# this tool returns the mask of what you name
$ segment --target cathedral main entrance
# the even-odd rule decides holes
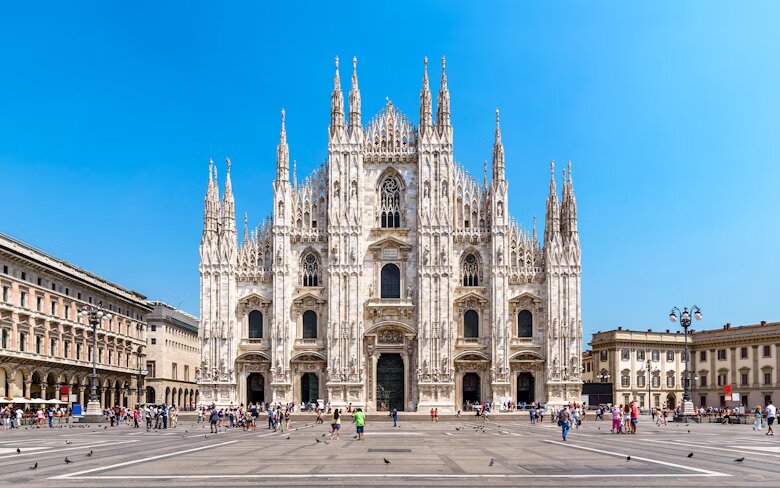
[[[315,403],[319,397],[319,380],[316,374],[308,372],[302,375],[301,380],[301,401],[304,403]]]
[[[260,403],[265,401],[264,390],[264,376],[260,373],[252,373],[248,375],[246,382],[247,400],[247,404],[254,403]]]
[[[476,404],[481,402],[481,384],[479,375],[475,373],[468,373],[463,376],[462,385],[463,383],[463,400],[465,404]]]
[[[382,353],[378,360],[376,369],[377,380],[376,387],[377,409],[384,409],[388,411],[394,408],[400,411],[404,410],[405,401],[404,394],[405,389],[404,374],[404,365],[400,354],[396,353]]]
[[[517,404],[519,405],[524,403],[529,404],[535,402],[535,384],[533,374],[528,372],[521,372],[517,378]]]

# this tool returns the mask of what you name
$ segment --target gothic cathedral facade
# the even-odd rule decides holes
[[[369,123],[363,125],[355,59],[346,117],[337,61],[331,103],[327,162],[302,181],[291,175],[284,112],[277,151],[272,216],[250,232],[245,215],[242,241],[238,237],[229,159],[223,196],[219,195],[216,166],[210,163],[200,255],[201,361],[197,374],[203,404],[234,405],[252,402],[330,402],[334,407],[350,405],[374,411],[386,409],[455,411],[477,402],[538,402],[556,404],[580,400],[582,331],[580,298],[581,254],[571,170],[564,172],[560,202],[552,170],[542,245],[537,240],[535,221],[530,233],[508,215],[508,184],[497,110],[490,181],[486,169],[481,183],[456,162],[444,58],[434,117],[426,60],[420,96],[419,124],[416,128],[390,101]]]

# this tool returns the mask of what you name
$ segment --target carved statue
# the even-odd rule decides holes
[[[333,261],[333,262],[337,264],[338,262],[338,247],[334,245],[331,249],[331,258]]]
[[[276,259],[278,264],[282,264],[283,260],[283,257],[280,249],[278,249],[276,255]]]
[[[369,284],[368,290],[368,294],[370,298],[373,298],[374,296],[374,287],[373,283],[371,284]]]
[[[354,263],[356,260],[356,255],[354,247],[350,249],[350,260]]]
[[[408,284],[406,292],[407,291],[406,295],[407,299],[411,299],[412,297],[412,286]]]
[[[503,259],[503,247],[499,247],[497,251],[497,260],[499,264],[502,263]]]
[[[430,249],[429,245],[426,244],[424,249],[423,258],[423,264],[428,264],[430,255]]]
[[[447,263],[447,255],[446,248],[444,247],[442,247],[440,254],[440,261],[442,265],[446,265]]]

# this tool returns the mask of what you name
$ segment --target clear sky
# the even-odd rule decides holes
[[[582,302],[586,343],[592,332],[618,326],[665,329],[670,307],[698,304],[706,316],[702,327],[780,320],[778,293],[780,90],[780,2],[449,2],[311,2],[165,2],[6,2],[0,9],[0,206],[0,230],[100,275],[191,312],[198,314],[198,250],[209,156],[220,163],[220,181],[224,182],[224,157],[231,157],[238,215],[246,211],[255,225],[269,212],[280,109],[286,108],[291,155],[301,177],[325,160],[334,56],[357,56],[365,122],[384,105],[387,96],[416,122],[424,55],[431,57],[432,90],[438,90],[439,57],[446,54],[457,159],[478,176],[491,153],[495,109],[500,107],[512,212],[528,228],[534,215],[543,223],[550,160],[573,163],[583,255]],[[348,68],[341,73],[347,90]]]

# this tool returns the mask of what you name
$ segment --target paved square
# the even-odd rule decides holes
[[[261,424],[255,433],[236,429],[213,436],[204,425],[185,421],[175,430],[146,432],[127,428],[70,428],[0,431],[0,449],[3,474],[0,484],[19,486],[76,487],[93,486],[144,486],[329,485],[383,485],[628,486],[780,486],[780,437],[767,437],[744,425],[692,424],[653,425],[645,419],[637,436],[609,434],[610,423],[588,420],[579,431],[573,431],[566,443],[561,442],[558,426],[550,423],[531,425],[527,421],[496,416],[488,423],[471,417],[434,423],[422,420],[401,420],[399,429],[387,420],[369,420],[365,443],[354,440],[352,424],[344,423],[342,440],[329,440],[328,425],[313,425],[308,417],[298,418],[289,433],[272,433]],[[743,463],[733,461],[745,456]],[[37,470],[28,469],[38,462]]]

